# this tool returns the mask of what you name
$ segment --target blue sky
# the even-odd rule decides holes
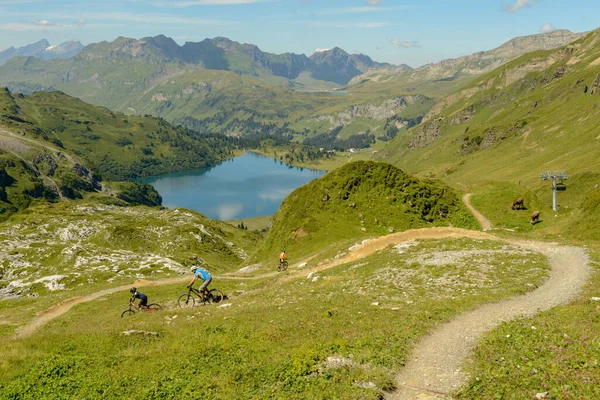
[[[258,45],[264,51],[276,53],[289,52],[311,54],[318,49],[340,47],[351,53],[365,53],[378,62],[405,63],[413,67],[494,48],[514,37],[534,34],[555,29],[567,29],[577,33],[600,28],[600,0],[299,0],[6,0],[0,0],[0,51],[12,46],[19,47],[46,38],[53,46],[68,40],[80,40],[84,45],[104,40],[111,41],[120,36],[139,38],[161,34],[172,37],[180,44],[190,41],[200,41],[208,37],[224,36],[236,41]]]

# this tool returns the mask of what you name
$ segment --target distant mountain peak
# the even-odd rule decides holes
[[[84,47],[79,41],[68,41],[56,46],[50,44],[46,39],[42,39],[34,43],[18,48],[11,47],[4,51],[0,52],[0,66],[11,58],[20,56],[27,57],[34,57],[46,60],[56,58],[69,58],[78,53]]]

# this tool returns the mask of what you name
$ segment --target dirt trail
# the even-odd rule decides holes
[[[461,315],[437,328],[434,332],[424,338],[415,348],[406,365],[397,377],[397,391],[387,399],[444,399],[449,398],[446,394],[469,382],[469,376],[459,368],[483,334],[501,323],[518,317],[535,315],[539,311],[546,310],[558,305],[567,303],[576,298],[590,274],[589,259],[584,249],[547,243],[510,241],[510,243],[524,247],[530,250],[540,252],[548,257],[552,269],[548,280],[540,287],[534,291],[502,302],[485,305]]]
[[[451,399],[447,394],[468,383],[470,376],[461,370],[461,366],[483,334],[503,322],[519,317],[533,316],[538,312],[572,301],[579,295],[581,289],[591,274],[590,260],[585,251],[581,248],[541,242],[510,240],[505,241],[548,256],[551,270],[548,280],[540,287],[530,293],[497,303],[485,305],[461,315],[442,325],[418,343],[405,366],[396,378],[398,390],[388,396],[387,399],[400,400]],[[487,221],[483,216],[477,217],[478,212],[469,205],[469,195],[465,195],[463,201],[472,211],[485,229],[487,225],[482,221]]]
[[[284,276],[277,272],[272,272],[252,277],[248,277],[228,275],[214,276],[220,280],[248,280],[279,276],[272,284],[276,284],[301,277],[306,277],[309,273],[325,270],[345,263],[354,261],[369,255],[390,245],[416,239],[431,239],[455,237],[467,237],[485,239],[492,239],[496,237],[477,231],[472,231],[456,228],[425,228],[396,233],[369,240],[358,246],[356,250],[351,252],[345,256],[326,263],[320,264],[310,269],[292,272]],[[25,325],[16,330],[16,338],[22,338],[30,335],[46,323],[66,313],[75,305],[95,300],[105,295],[128,290],[131,286],[142,287],[164,285],[179,283],[184,283],[190,280],[188,275],[179,277],[154,281],[144,280],[134,282],[129,284],[107,289],[84,296],[67,299],[41,312],[33,319]]]
[[[470,200],[471,195],[472,194],[468,193],[463,196],[462,200],[465,205],[477,220],[479,223],[483,231],[487,231],[492,229],[492,225],[490,221],[471,205]]]

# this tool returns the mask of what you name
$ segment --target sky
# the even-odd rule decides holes
[[[492,49],[515,37],[565,29],[575,32],[586,32],[600,27],[600,0],[101,0],[0,0],[0,52],[12,46],[20,47],[46,38],[53,46],[69,40],[77,40],[85,44],[113,40],[120,36],[138,39],[161,34],[171,37],[180,44],[221,36],[243,43],[255,44],[263,51],[280,54],[286,52],[310,55],[316,51],[339,47],[350,53],[366,54],[376,61],[410,65],[414,67]]]

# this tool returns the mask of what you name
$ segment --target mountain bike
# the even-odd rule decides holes
[[[217,303],[221,302],[224,298],[223,294],[220,290],[216,289],[212,289],[208,291],[204,290],[204,297],[201,296],[201,292],[193,287],[189,287],[188,293],[185,293],[179,296],[178,300],[178,304],[180,308],[189,308],[194,307],[195,303],[199,301],[202,306],[208,303]]]
[[[137,313],[152,313],[160,311],[162,311],[162,306],[156,303],[148,304],[150,305],[138,307],[133,305],[133,303],[129,303],[129,308],[121,313],[121,317],[129,317],[134,315]]]
[[[287,270],[288,266],[288,262],[287,260],[283,260],[285,261],[280,262],[277,268],[279,272]]]

